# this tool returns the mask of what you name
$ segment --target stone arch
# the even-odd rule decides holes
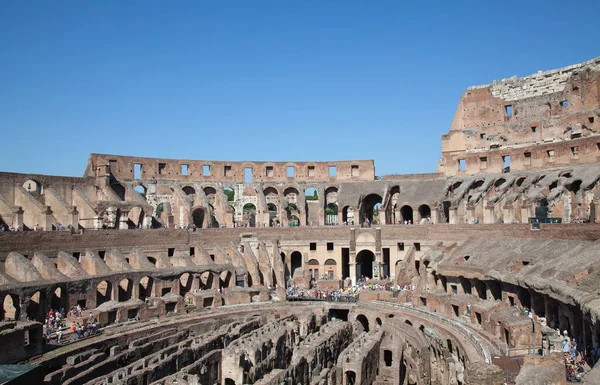
[[[354,210],[352,206],[348,205],[343,208],[342,213],[342,221],[347,224],[352,225],[354,225]]]
[[[184,295],[191,291],[193,281],[193,277],[191,273],[186,272],[182,274],[181,274],[179,278],[179,294],[182,296],[186,296]]]
[[[256,206],[252,203],[246,203],[243,207],[243,222],[249,226],[250,227],[255,227],[256,225],[256,210],[257,210]]]
[[[506,179],[504,178],[501,178],[497,179],[494,183],[494,187],[497,188],[498,188],[506,182]]]
[[[364,331],[368,333],[370,329],[369,328],[369,322],[367,317],[363,314],[359,314],[358,316],[357,314],[356,320],[361,326],[362,327],[362,331]]]
[[[335,279],[338,275],[337,268],[337,262],[333,259],[330,258],[325,261],[324,265],[325,273],[327,277],[327,279],[331,280]]]
[[[68,290],[62,286],[57,286],[52,292],[50,300],[50,305],[51,309],[58,310],[62,308],[66,310],[69,306],[68,295]]]
[[[230,285],[230,283],[232,275],[230,271],[226,270],[221,272],[219,276],[220,282],[220,287],[224,288],[228,288]],[[262,283],[264,283],[264,276],[261,282]]]
[[[347,370],[345,373],[345,385],[356,385],[356,372],[355,372],[351,370]]]
[[[137,184],[133,189],[141,196],[145,199],[146,197],[147,189],[144,185],[140,184]]]
[[[2,308],[1,317],[3,321],[19,320],[20,316],[20,306],[19,296],[12,294],[6,294],[3,300],[2,304]]]
[[[375,259],[374,253],[370,250],[365,249],[359,252],[356,257],[356,279],[359,280],[361,276],[368,278],[373,278],[373,263]]]
[[[205,209],[201,208],[195,208],[192,213],[192,217],[194,225],[198,228],[203,228],[205,224],[206,218],[206,213]]]
[[[106,280],[102,280],[96,287],[96,308],[104,303],[112,300],[112,284]]]
[[[299,251],[293,251],[290,257],[291,267],[291,276],[294,277],[295,271],[302,268],[302,264],[303,260],[302,255]]]
[[[375,215],[379,215],[378,210],[381,206],[383,199],[379,194],[372,193],[363,198],[360,207],[360,224],[368,220],[372,222]]]
[[[419,214],[422,219],[431,217],[431,208],[426,204],[422,204],[418,209]]]
[[[131,279],[125,278],[119,282],[118,293],[118,302],[124,302],[130,300],[132,296],[133,288],[133,283]]]
[[[28,300],[26,301],[27,305],[25,310],[26,312],[27,319],[32,320],[36,320],[40,322],[43,322],[45,318],[45,297],[44,293],[38,290],[30,296]]]
[[[194,187],[190,186],[185,186],[181,188],[186,195],[195,195],[196,193],[196,191]]]
[[[409,221],[414,224],[413,219],[413,209],[412,207],[408,205],[405,205],[401,207],[400,211],[402,219],[402,221]]]
[[[151,277],[147,276],[140,278],[138,293],[139,291],[139,299],[141,300],[145,300],[146,298],[154,296],[153,293],[153,289],[154,279]]]
[[[39,182],[33,179],[29,179],[23,183],[22,187],[30,193],[33,194],[38,194],[36,195],[42,194],[42,184]]]
[[[210,271],[205,271],[198,277],[199,287],[201,290],[210,289],[213,287],[214,274]]]

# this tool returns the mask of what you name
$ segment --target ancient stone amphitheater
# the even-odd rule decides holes
[[[0,318],[0,382],[11,384],[336,384],[563,384],[568,376],[562,351],[565,333],[577,341],[578,359],[586,358],[582,382],[600,384],[600,369],[594,368],[593,351],[600,341],[600,66],[599,58],[578,65],[468,88],[462,96],[449,132],[442,137],[442,153],[437,173],[376,176],[373,161],[295,162],[237,162],[158,159],[92,154],[82,178],[0,173]]]

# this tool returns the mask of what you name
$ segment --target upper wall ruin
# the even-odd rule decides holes
[[[375,179],[375,170],[373,160],[336,161],[328,162],[252,162],[248,161],[240,162],[193,160],[180,160],[124,156],[100,154],[91,154],[88,163],[85,176],[91,177],[103,175],[108,164],[113,176],[119,179],[161,179],[199,181],[227,181],[240,183],[249,182],[291,182],[362,181],[371,181]],[[135,172],[139,169],[139,177]]]
[[[462,96],[449,132],[442,136],[442,156],[437,171],[449,175],[488,173],[529,170],[599,162],[600,156],[600,56],[590,61],[536,74],[521,78],[513,77],[485,85],[468,88]]]

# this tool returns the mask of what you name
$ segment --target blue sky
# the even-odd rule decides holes
[[[434,1],[414,2],[392,1],[150,1],[5,1],[0,2],[0,171],[82,176],[90,152],[170,158],[220,160],[322,160],[375,159],[376,174],[435,172],[440,154],[440,136],[448,130],[462,92],[470,85],[483,84],[514,75],[522,76],[583,61],[600,55],[597,24],[592,16],[600,12],[600,1],[585,0],[570,4],[563,1]]]

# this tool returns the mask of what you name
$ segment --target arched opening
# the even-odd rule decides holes
[[[405,323],[411,326],[413,326],[412,322],[411,321],[407,319],[406,321],[405,319]]]
[[[516,185],[519,187],[521,187],[521,186],[525,180],[527,178],[525,177],[521,177],[516,181]]]
[[[225,187],[223,191],[224,193],[227,197],[227,201],[230,202],[234,201],[235,199],[235,193],[233,189],[229,187]]]
[[[125,199],[126,190],[124,186],[118,183],[114,184],[111,184],[110,186],[115,194],[122,200],[124,201]]]
[[[503,178],[499,178],[501,179],[496,180],[493,187],[498,188],[506,182],[507,181]]]
[[[153,286],[153,278],[151,277],[146,276],[142,278],[141,277],[139,284],[139,299],[141,300],[145,300],[145,299],[153,296],[152,292]]]
[[[191,291],[192,284],[193,280],[193,278],[191,274],[186,272],[181,275],[179,281],[180,284],[179,293],[182,296],[186,296],[184,295]]]
[[[483,186],[485,181],[482,179],[478,180],[471,186],[472,191],[478,189]]]
[[[350,370],[345,372],[346,382],[345,380],[346,385],[356,385],[356,374],[354,371],[350,371]]]
[[[381,318],[377,317],[376,320],[376,322],[378,326],[382,326],[382,322]]]
[[[256,207],[253,203],[248,203],[243,206],[243,221],[246,226],[251,227],[255,227],[256,225]]]
[[[268,202],[267,207],[269,214],[269,225],[270,227],[274,227],[278,226],[280,222],[279,219],[278,209],[276,205],[273,203],[269,203]]]
[[[298,269],[302,268],[302,254],[298,251],[294,251],[291,255],[291,276],[294,277],[295,271]]]
[[[34,180],[30,179],[25,182],[22,186],[25,190],[29,192],[30,194],[39,195],[42,193],[42,188],[40,183]]]
[[[338,207],[337,203],[331,203],[326,205],[325,210],[325,225],[337,225],[338,223]]]
[[[205,215],[205,210],[201,208],[198,208],[193,211],[192,215],[193,219],[193,224],[198,228],[202,228],[204,227]]]
[[[373,277],[373,262],[375,257],[372,251],[368,250],[363,250],[357,254],[356,261],[356,279],[359,280],[364,277],[369,279]]]
[[[311,278],[315,280],[315,281],[319,279],[319,269],[320,265],[318,261],[316,259],[312,259],[308,261],[309,271]]]
[[[123,302],[127,301],[131,299],[133,286],[132,281],[129,279],[124,279],[119,282],[118,296],[118,300],[119,302]]]
[[[213,205],[216,199],[216,190],[214,187],[208,186],[209,187],[205,187],[203,190],[205,194],[206,198],[210,205]]]
[[[393,355],[391,350],[384,350],[384,358],[385,366],[387,367],[391,367],[393,363]]]
[[[157,260],[153,257],[148,256],[147,258],[149,262],[155,266],[157,265]]]
[[[97,285],[96,292],[96,308],[106,302],[111,301],[112,297],[112,286],[110,282],[106,281],[102,281]]]
[[[411,206],[405,205],[406,206],[402,206],[400,210],[402,218],[402,220],[411,223],[413,223],[413,210]]]
[[[31,320],[35,320],[43,322],[45,317],[44,310],[42,307],[42,295],[40,291],[36,291],[29,299],[26,309],[27,319]]]
[[[230,285],[230,281],[232,276],[231,272],[226,270],[227,271],[222,271],[219,276],[220,282],[220,287],[223,288],[228,288]],[[264,278],[265,277],[261,278],[261,283],[265,284],[264,283]]]
[[[210,289],[213,287],[214,274],[213,273],[209,271],[205,271],[200,275],[199,280],[199,287],[201,290]]]
[[[327,279],[330,280],[334,280],[337,276],[337,262],[333,259],[327,259],[325,262],[325,274]]]
[[[186,195],[195,195],[196,191],[195,190],[192,186],[184,186],[182,189]]]
[[[422,219],[429,218],[431,217],[431,210],[429,206],[425,204],[424,204],[420,206],[419,205],[418,212],[419,210],[419,214]]]
[[[379,210],[381,206],[382,201],[382,197],[377,194],[369,194],[363,199],[361,203],[360,216],[361,216],[360,220],[361,224],[368,220],[371,224],[379,216]],[[375,218],[373,217],[378,216]]]
[[[305,189],[305,200],[308,201],[317,201],[319,200],[318,191],[315,187],[309,187]]]
[[[354,210],[352,206],[346,206],[343,208],[342,219],[345,224],[351,225],[354,225]]]
[[[366,316],[362,314],[359,314],[356,319],[358,322],[360,326],[357,328],[359,332],[363,331],[368,333],[369,331],[369,322]]]
[[[234,380],[233,380],[229,378],[225,378],[225,385],[236,385]]]
[[[3,300],[3,304],[2,321],[9,321],[18,320],[19,316],[19,309],[16,307],[19,302],[18,297],[11,294],[7,294]]]
[[[463,182],[461,181],[455,181],[450,187],[450,192],[453,192],[460,188]]]
[[[210,222],[209,227],[214,228],[218,228],[220,227],[219,223],[216,218],[214,206],[211,204],[209,204],[209,206]]]
[[[63,288],[59,287],[57,287],[52,294],[51,298],[50,303],[51,308],[55,310],[66,309],[67,309],[68,305],[68,297],[67,290],[63,290]]]
[[[142,198],[146,199],[146,188],[142,185],[138,185],[134,187],[134,189]]]

